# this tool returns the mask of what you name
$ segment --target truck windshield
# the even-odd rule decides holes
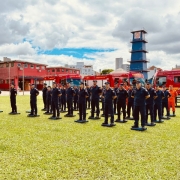
[[[130,84],[133,84],[134,79],[135,80],[139,80],[141,83],[143,87],[145,84],[145,82],[143,78],[136,78],[132,77],[131,79],[130,77]]]
[[[159,85],[161,87],[166,84],[167,79],[164,75],[164,77],[157,77],[156,79],[156,83],[155,81],[156,85]]]

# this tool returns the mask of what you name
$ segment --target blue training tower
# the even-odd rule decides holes
[[[132,31],[131,33],[133,34],[133,38],[131,42],[132,44],[132,50],[130,50],[131,56],[130,67],[130,71],[137,71],[143,73],[145,79],[147,79],[147,72],[148,72],[147,68],[147,64],[148,60],[146,58],[146,53],[149,53],[146,50],[146,44],[147,42],[144,35],[148,33],[144,30],[138,30],[136,31]]]

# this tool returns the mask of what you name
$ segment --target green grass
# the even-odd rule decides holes
[[[39,111],[40,117],[38,118],[28,118],[25,111],[30,109],[29,104],[29,96],[18,96],[17,99],[18,110],[22,115],[12,116],[7,114],[11,111],[10,106],[9,97],[4,97],[0,96],[0,109],[5,112],[0,113],[0,179],[12,180],[17,179],[28,180],[32,179],[37,180],[45,179],[49,180],[64,179],[106,179],[139,180],[143,179],[164,180],[176,180],[180,179],[180,112],[178,108],[176,112],[177,117],[170,120],[162,124],[157,124],[156,127],[149,127],[147,131],[141,132],[131,131],[130,128],[134,121],[123,124],[117,124],[117,127],[109,128],[101,127],[102,119],[99,121],[91,121],[86,124],[78,124],[73,122],[79,117],[71,118],[64,118],[59,121],[52,121],[48,120],[48,116],[42,114],[44,113]],[[40,110],[43,106],[41,97],[38,97],[38,108]]]

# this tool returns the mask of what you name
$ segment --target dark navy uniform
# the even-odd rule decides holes
[[[79,111],[79,120],[86,120],[86,98],[88,95],[88,93],[86,89],[82,88],[83,89],[80,88],[78,92],[78,97]]]
[[[134,98],[131,97],[132,91],[134,90],[129,89],[128,92],[128,101],[127,110],[127,114],[128,118],[130,118],[131,110],[132,108],[132,115],[133,113],[134,102]],[[133,115],[133,116],[134,116],[135,115]]]
[[[46,105],[47,109],[47,113],[53,112],[52,111],[52,106],[51,108],[52,100],[52,90],[48,91],[46,93],[46,103],[47,107]]]
[[[46,109],[46,101],[47,103],[46,98],[47,87],[44,87],[42,91],[43,102],[44,104],[44,109]]]
[[[146,100],[146,96],[150,95],[149,94],[147,90],[145,88],[141,87],[139,89],[135,88],[132,92],[132,97],[134,97],[134,113],[133,111],[135,121],[134,126],[134,127],[138,127],[139,119],[139,112],[141,115],[141,126],[143,127],[145,126],[146,116],[145,117],[146,113],[146,106],[145,108]]]
[[[154,121],[154,99],[157,95],[156,91],[154,90],[156,89],[150,88],[148,89],[147,90],[150,95],[150,98],[146,99],[146,124],[148,121],[148,113],[150,112],[151,123],[155,122]]]
[[[164,93],[160,90],[158,90],[157,92],[156,90],[157,96],[156,100],[155,98],[154,112],[154,120],[158,120],[156,119],[157,115],[157,110],[158,112],[158,117],[160,122],[162,118],[162,100],[164,97]]]
[[[168,110],[168,98],[172,96],[171,95],[168,90],[164,90],[166,91],[163,91],[164,95],[164,99],[162,99],[162,117],[164,114],[164,108],[166,108],[166,112],[168,117],[170,114]]]
[[[78,89],[76,89],[78,88],[74,89],[75,94],[74,97],[74,110],[78,110]]]
[[[117,110],[117,99],[118,98],[114,99],[113,106],[114,104],[114,114],[116,114]],[[117,94],[118,88],[114,88],[115,93]]]
[[[31,110],[31,114],[29,115],[34,115],[34,112],[36,116],[37,114],[37,95],[39,95],[39,93],[38,89],[34,88],[33,87],[30,91],[30,100]]]
[[[105,89],[103,92],[104,100],[104,106],[105,116],[105,120],[104,124],[108,124],[108,115],[110,112],[111,116],[111,124],[115,123],[114,122],[114,118],[113,105],[113,97],[117,96],[116,95],[114,90],[110,88],[109,89]]]
[[[75,93],[74,89],[72,88],[74,87],[70,87],[66,89],[67,100],[68,114],[66,115],[73,115],[73,106],[72,105],[73,101],[73,97]]]
[[[61,99],[61,111],[66,111],[66,89],[62,88],[61,91],[62,94]]]
[[[90,109],[90,98],[91,100],[90,93],[90,88],[85,88],[87,89],[88,97],[86,99],[86,108]]]
[[[117,91],[117,106],[118,116],[118,120],[120,120],[121,109],[122,107],[123,115],[123,119],[125,119],[126,115],[126,99],[128,96],[128,94],[126,90],[124,89],[120,90],[119,88]]]
[[[105,114],[105,110],[104,107],[105,109],[104,103],[105,105],[105,101],[104,96],[101,96],[102,108],[103,112],[102,116],[103,115]],[[102,95],[106,89],[104,86],[102,89]]]
[[[61,92],[59,88],[56,87],[52,89],[52,105],[53,117],[56,117],[56,110],[57,112],[57,117],[61,116],[60,115],[59,108],[59,97],[61,94]]]
[[[10,93],[10,99],[12,111],[12,113],[17,113],[16,99],[17,91],[15,88],[11,88]]]
[[[96,85],[97,86],[92,86],[91,89],[91,109],[92,107],[91,113],[91,117],[94,117],[95,109],[96,106],[96,113],[98,118],[100,113],[99,106],[99,97],[101,92],[102,92],[101,88]]]

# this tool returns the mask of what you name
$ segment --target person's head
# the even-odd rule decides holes
[[[132,90],[133,89],[133,85],[131,84],[130,83],[129,89]]]
[[[122,82],[119,86],[119,89],[122,90],[124,85]]]
[[[47,88],[49,92],[51,90],[51,86],[49,86]]]
[[[15,87],[14,83],[11,83],[11,88],[14,88]]]
[[[162,89],[164,92],[166,90],[166,86],[163,86]]]
[[[97,80],[93,80],[93,85],[96,86],[97,84]]]
[[[53,82],[53,88],[57,87],[57,83],[55,82]]]
[[[159,90],[159,85],[156,85],[155,89],[158,90]]]
[[[35,85],[33,84],[30,85],[32,90],[33,89],[35,88]]]
[[[107,82],[105,84],[106,89],[109,89],[110,88],[110,84],[111,83]]]
[[[137,89],[141,88],[142,85],[140,81],[137,80],[136,83],[136,87]]]
[[[170,85],[169,88],[169,90],[173,90],[173,85]]]
[[[124,86],[127,86],[128,84],[128,82],[126,81],[124,81]]]
[[[83,89],[84,87],[84,83],[82,81],[80,84],[80,88]],[[77,88],[77,87],[76,86],[76,88]]]
[[[45,83],[44,82],[43,87],[46,87],[48,85]]]
[[[150,82],[147,81],[146,84],[146,88],[149,89],[151,88],[151,86]]]
[[[66,84],[69,89],[70,86],[70,82],[67,82]]]
[[[77,86],[74,86],[74,89],[77,89]]]
[[[118,84],[117,81],[114,85],[115,88],[118,88]]]
[[[86,88],[89,88],[89,86],[90,85],[86,84]]]

